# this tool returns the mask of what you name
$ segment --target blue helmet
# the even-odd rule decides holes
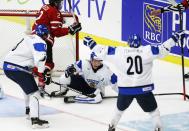
[[[140,46],[141,46],[141,39],[139,35],[137,34],[133,34],[129,36],[128,43],[130,47],[137,48]]]
[[[38,36],[42,37],[44,35],[48,35],[49,34],[49,30],[48,29],[45,25],[41,24],[40,24],[36,26],[35,31]]]

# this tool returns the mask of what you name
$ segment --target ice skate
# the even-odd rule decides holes
[[[40,128],[48,128],[49,126],[49,125],[48,121],[44,120],[42,120],[36,117],[37,118],[31,118],[32,126],[33,129]]]
[[[108,131],[115,131],[115,127],[110,125],[109,124],[109,128]]]
[[[160,128],[155,128],[155,131],[164,131]]]

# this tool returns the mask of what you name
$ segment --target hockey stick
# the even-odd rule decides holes
[[[185,44],[183,42],[184,38],[181,38],[181,54],[182,68],[182,76],[183,88],[184,100],[186,100],[186,94],[185,81],[184,74],[185,76],[184,65],[184,48],[183,44]],[[181,6],[178,6],[179,12],[179,16],[180,20],[179,18],[180,22],[180,31],[184,30],[183,29],[183,13],[180,7]]]
[[[184,74],[185,76],[184,67],[184,54],[183,39],[185,38],[181,38],[180,45],[181,43],[181,56],[182,70],[182,77],[183,91],[182,95],[184,96],[184,100],[186,100],[186,94],[185,81]],[[180,23],[179,27],[180,29],[178,30],[182,31],[183,29],[183,8],[182,10],[181,6],[179,6],[175,0],[166,0],[168,1],[179,10],[169,10],[172,11],[178,11],[179,13],[179,19]],[[171,93],[170,93],[171,96],[173,94]],[[165,95],[169,95],[168,93]]]
[[[11,66],[20,71],[22,71],[26,73],[34,76],[39,76],[35,74],[34,74],[30,71],[17,66]],[[44,94],[46,94],[50,99],[51,97],[51,95],[47,92],[44,90],[43,89]],[[45,96],[42,96],[42,93],[41,96],[43,97]]]
[[[156,96],[160,96],[169,95],[180,95],[185,96],[189,101],[189,95],[182,93],[161,93],[157,94],[153,94]],[[118,98],[118,96],[107,96],[103,97],[103,99],[107,99]]]
[[[72,5],[71,4],[71,0],[68,0],[69,8],[72,15],[74,19],[74,22],[77,22],[76,17],[73,11]]]
[[[188,95],[184,93],[164,93],[160,94],[153,94],[156,96],[171,95],[181,95],[185,97],[186,100],[186,97],[189,101],[189,95]]]
[[[73,91],[79,94],[85,95],[92,98],[96,96],[96,95],[92,93],[93,94],[86,94],[82,92],[69,87],[69,86],[62,84],[59,83],[54,81],[51,81],[51,83],[58,85],[65,88]]]

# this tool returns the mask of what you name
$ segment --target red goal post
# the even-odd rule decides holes
[[[31,32],[31,28],[35,20],[39,15],[39,10],[0,10],[0,29],[1,27],[0,34],[2,39],[1,40],[1,44],[0,55],[1,71],[2,69],[2,64],[3,58],[8,51],[16,45],[23,35]],[[53,58],[55,65],[54,73],[55,72],[62,72],[66,67],[68,65],[74,62],[79,59],[79,33],[77,33],[73,36],[69,35],[58,38],[55,39],[55,42],[53,48]],[[73,24],[74,20],[73,15],[70,13],[66,12],[62,12],[62,13],[64,17],[64,22],[65,22],[63,26],[67,27],[68,26],[72,24]],[[77,20],[78,20],[78,16],[75,16]]]

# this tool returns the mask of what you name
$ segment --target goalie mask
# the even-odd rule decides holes
[[[128,43],[131,48],[139,48],[137,47],[141,46],[141,39],[139,35],[137,34],[133,34],[129,36]]]
[[[103,66],[103,62],[102,64],[103,58],[104,58],[102,54],[97,54],[94,52],[91,53],[91,59],[90,57],[92,67],[95,72]]]
[[[56,6],[58,10],[61,10],[63,6],[63,0],[49,0],[49,4],[52,6]]]
[[[92,52],[90,56],[90,59],[93,60],[103,61],[103,55],[102,54],[98,54],[94,52]]]

